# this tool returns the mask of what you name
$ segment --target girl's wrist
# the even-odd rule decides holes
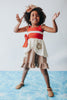
[[[22,22],[18,22],[19,26],[21,23]]]

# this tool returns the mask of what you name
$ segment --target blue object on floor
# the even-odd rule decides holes
[[[31,71],[31,69],[28,73],[28,74],[25,80],[25,86],[20,89],[19,90],[15,89],[16,85],[18,85],[20,83],[22,76],[23,71],[22,73],[22,71],[0,71],[0,100],[67,100],[67,71],[48,71],[50,79],[51,86],[54,92],[54,97],[48,97],[46,84],[42,75],[40,71]]]

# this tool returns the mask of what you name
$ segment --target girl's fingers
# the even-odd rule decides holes
[[[60,12],[56,13],[55,12],[54,16],[57,17],[60,15]]]
[[[59,11],[57,14],[57,18],[60,14],[60,13]]]
[[[21,17],[21,21],[23,18],[24,17]]]
[[[16,18],[20,18],[19,16],[19,14],[16,14]],[[21,17],[21,18],[22,20],[24,16],[24,15]]]
[[[17,15],[16,13],[16,18],[18,22],[22,22],[22,20],[24,16],[20,18],[18,13]]]
[[[19,14],[16,14],[16,18],[19,17]]]
[[[17,17],[19,14],[16,14]]]
[[[19,14],[16,14],[16,19],[20,19]]]
[[[19,23],[20,22],[20,18],[18,14],[16,14],[16,19]]]
[[[58,17],[60,14],[60,12],[58,12]]]
[[[21,17],[21,21],[23,19],[24,15]]]

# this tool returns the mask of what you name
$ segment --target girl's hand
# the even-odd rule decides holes
[[[52,20],[55,20],[60,14],[60,12],[57,13],[56,12],[52,18]]]
[[[20,19],[19,14],[16,14],[16,18],[19,23],[21,23],[23,18],[22,16]]]

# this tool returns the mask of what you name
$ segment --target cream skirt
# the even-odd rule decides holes
[[[39,55],[35,53],[35,52],[32,48],[28,53],[26,57],[23,58],[23,63],[21,67],[26,68],[24,69],[31,68],[35,68],[36,67],[44,69],[48,69],[49,68],[47,62],[47,58]]]

